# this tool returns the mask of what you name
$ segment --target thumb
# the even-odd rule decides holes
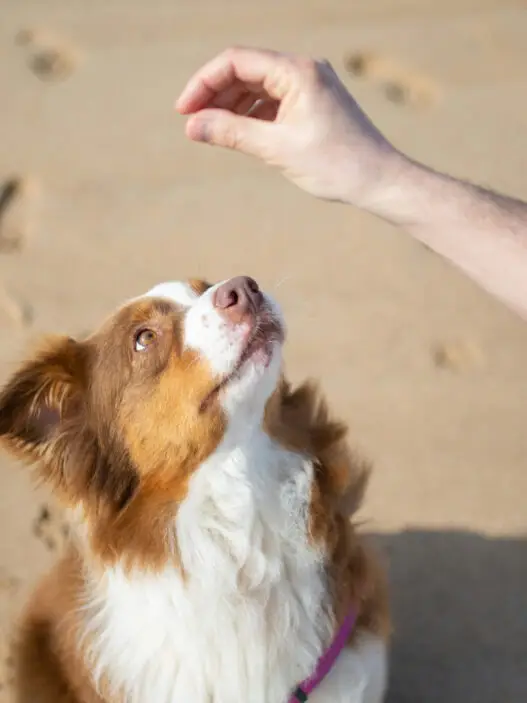
[[[264,158],[269,150],[269,146],[273,143],[277,126],[271,122],[263,121],[258,119],[240,115],[221,109],[204,109],[190,117],[187,122],[186,133],[189,138],[194,141],[203,142],[235,150],[248,155]]]

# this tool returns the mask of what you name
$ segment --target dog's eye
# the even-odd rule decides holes
[[[143,351],[152,344],[156,341],[157,335],[153,330],[146,328],[137,333],[134,346],[136,351]]]

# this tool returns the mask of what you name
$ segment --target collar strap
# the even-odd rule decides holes
[[[333,667],[340,653],[346,645],[356,623],[357,613],[353,608],[348,614],[343,622],[330,646],[321,657],[318,661],[315,671],[308,679],[299,684],[290,698],[288,703],[305,703],[308,699],[309,695],[323,680]]]

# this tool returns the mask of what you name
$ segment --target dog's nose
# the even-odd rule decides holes
[[[256,282],[252,278],[245,276],[240,276],[231,279],[221,285],[215,292],[213,301],[214,305],[220,312],[233,321],[238,322],[247,314],[258,312],[263,302],[263,296]]]

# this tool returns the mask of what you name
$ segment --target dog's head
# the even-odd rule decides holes
[[[236,442],[262,422],[265,407],[279,380],[284,329],[279,309],[250,277],[238,277],[214,286],[201,281],[166,283],[127,303],[84,342],[62,337],[50,341],[11,378],[0,397],[0,433],[23,458],[40,462],[65,502],[112,515],[123,513],[141,492],[143,507],[163,512],[164,505],[182,499],[190,476],[228,435]]]
[[[195,281],[162,284],[118,309],[95,333],[81,342],[64,337],[52,340],[20,368],[8,382],[0,396],[0,435],[11,449],[28,462],[36,463],[60,499],[89,525],[93,549],[106,559],[143,557],[142,562],[161,563],[167,558],[167,527],[178,505],[185,499],[192,476],[213,452],[242,444],[252,432],[263,427],[285,446],[315,455],[322,464],[331,456],[336,484],[350,480],[342,427],[330,421],[309,387],[292,393],[280,374],[284,326],[278,306],[248,277],[238,277],[216,285]]]

